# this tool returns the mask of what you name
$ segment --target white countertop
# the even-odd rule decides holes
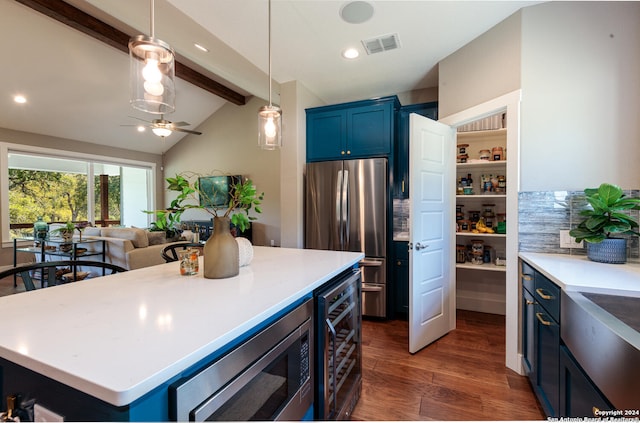
[[[521,252],[519,256],[567,292],[576,291],[636,297],[640,297],[640,264],[636,263],[618,264],[608,264],[591,261],[585,256],[573,256],[560,254],[530,253]]]
[[[2,297],[0,303],[4,316],[12,316],[12,324],[4,325],[0,339],[0,356],[13,362],[117,406],[127,405],[301,298],[362,259],[364,255],[359,253],[260,247],[254,247],[254,257],[249,266],[242,267],[238,276],[226,279],[205,279],[201,273],[193,276],[179,276],[179,263],[169,263],[100,278]]]

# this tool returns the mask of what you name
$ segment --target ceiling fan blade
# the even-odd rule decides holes
[[[177,127],[184,126],[190,126],[190,123],[182,121],[178,122],[173,122],[171,123],[172,125]]]
[[[134,119],[140,120],[147,123],[151,123],[150,121],[134,116],[127,116]]]
[[[174,128],[171,130],[175,131],[188,133],[196,135],[201,135],[202,133],[200,132],[186,129],[178,128]]]

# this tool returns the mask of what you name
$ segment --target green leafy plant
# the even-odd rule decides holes
[[[575,228],[568,233],[579,242],[583,240],[592,243],[598,243],[608,238],[612,238],[616,235],[629,234],[640,235],[638,231],[638,224],[634,218],[622,212],[632,210],[640,210],[640,198],[630,198],[625,196],[621,188],[613,184],[603,183],[597,188],[588,188],[584,190],[586,199],[592,208],[579,212],[585,219]]]
[[[172,178],[166,178],[168,185],[168,190],[178,192],[177,196],[166,210],[145,211],[146,213],[155,214],[157,220],[151,224],[151,230],[177,230],[180,224],[181,215],[185,210],[193,208],[205,210],[214,217],[229,217],[231,221],[240,231],[244,231],[250,227],[251,221],[256,221],[257,217],[251,215],[252,211],[258,214],[262,212],[260,205],[265,193],[258,194],[256,188],[250,179],[234,184],[230,188],[230,200],[225,206],[217,207],[208,207],[200,206],[195,194],[206,195],[201,192],[197,177],[193,183],[188,178],[192,176],[200,176],[190,172],[186,174],[179,174]],[[185,202],[189,199],[193,202]]]
[[[72,233],[76,230],[76,226],[73,222],[69,221],[68,221],[62,226],[52,230],[51,233],[60,233],[60,234],[69,232]]]

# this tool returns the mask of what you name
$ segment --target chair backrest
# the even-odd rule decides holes
[[[199,248],[201,255],[203,251],[203,244],[197,243],[193,243],[181,242],[179,243],[170,244],[166,246],[161,250],[161,254],[166,263],[178,261],[178,251],[180,251],[189,248]]]
[[[36,286],[34,280],[40,280],[40,287],[47,287],[82,279],[109,275],[126,271],[128,270],[111,263],[85,260],[68,260],[64,261],[54,261],[35,263],[31,263],[10,268],[0,272],[0,279],[17,274],[21,277],[27,291],[35,290]],[[91,272],[79,271],[79,267],[91,269]],[[99,269],[99,271],[94,273],[93,269]]]

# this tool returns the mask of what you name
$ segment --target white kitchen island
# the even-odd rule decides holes
[[[216,353],[249,331],[305,298],[310,298],[313,291],[344,271],[355,266],[364,257],[361,253],[258,247],[254,247],[254,257],[250,265],[241,268],[238,276],[226,279],[205,279],[202,275],[202,259],[200,274],[192,276],[180,276],[178,263],[170,263],[0,298],[0,305],[4,316],[11,316],[10,324],[6,324],[0,337],[0,358],[26,369],[103,401],[107,406],[128,407],[145,396],[154,395],[164,398],[166,394],[154,392],[177,375]],[[8,380],[5,371],[4,394],[10,394],[12,381]],[[157,419],[163,415],[147,415],[142,418]]]

